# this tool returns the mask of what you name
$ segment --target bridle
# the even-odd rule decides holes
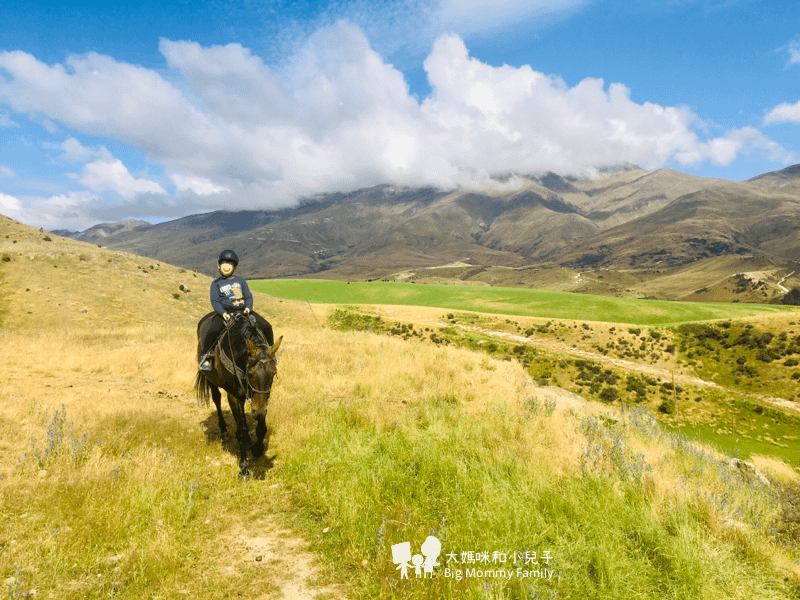
[[[271,394],[271,389],[262,391],[263,390],[257,390],[250,382],[247,376],[247,372],[251,365],[248,365],[245,370],[245,381],[247,385],[248,390],[250,390],[258,394]],[[253,365],[261,363],[268,363],[268,358],[263,358]],[[272,358],[272,363],[276,364],[275,358]],[[248,400],[251,396],[247,395]],[[245,393],[247,394],[247,389]],[[241,384],[241,380],[239,383]]]

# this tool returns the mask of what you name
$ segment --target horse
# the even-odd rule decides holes
[[[249,478],[248,449],[256,459],[266,451],[264,441],[267,431],[265,422],[272,385],[277,372],[277,362],[275,356],[283,340],[282,336],[270,347],[264,335],[248,317],[237,313],[227,325],[212,352],[212,370],[198,372],[195,383],[195,391],[199,404],[208,407],[209,393],[216,407],[221,435],[223,442],[229,438],[221,407],[221,388],[227,392],[227,399],[236,424],[236,435],[240,449],[240,478]],[[215,313],[210,313],[201,319],[197,327],[198,344],[197,361],[201,357],[203,335]],[[257,423],[256,430],[257,442],[253,445],[246,418],[245,405],[247,399],[251,400],[251,414]]]

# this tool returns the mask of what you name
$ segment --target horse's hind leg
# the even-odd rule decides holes
[[[227,431],[227,427],[222,413],[221,404],[221,393],[218,387],[211,385],[209,385],[211,392],[213,401],[216,407],[220,432],[220,437],[223,442],[225,442],[229,439],[229,435]]]

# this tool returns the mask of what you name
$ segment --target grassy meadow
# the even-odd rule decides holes
[[[237,480],[236,442],[221,444],[213,407],[198,407],[193,397],[195,321],[207,311],[208,278],[130,256],[53,238],[11,222],[0,221],[0,280],[7,291],[2,302],[0,412],[0,568],[8,598],[343,598],[797,598],[800,592],[800,483],[790,460],[753,456],[758,472],[739,468],[725,455],[664,429],[645,405],[625,404],[623,410],[540,384],[524,361],[453,343],[437,343],[404,333],[333,328],[327,307],[257,294],[256,307],[284,338],[268,420],[270,435],[267,456],[251,462],[252,479]],[[435,578],[401,579],[390,546],[409,541],[415,553],[429,534],[443,543]],[[587,329],[569,327],[572,336],[590,335]]]
[[[370,305],[397,305],[418,306],[496,314],[554,319],[593,321],[649,326],[722,319],[735,319],[763,314],[781,313],[791,309],[780,305],[698,303],[631,299],[519,288],[436,284],[414,284],[378,281],[368,282],[346,282],[311,279],[292,280],[263,280],[250,282],[251,288],[280,298],[321,304]]]

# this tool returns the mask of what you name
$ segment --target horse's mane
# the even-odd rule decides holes
[[[230,337],[230,343],[236,355],[246,349],[246,339],[258,346],[263,346],[265,342],[257,327],[252,324],[248,318],[241,316],[229,327],[228,334]],[[223,342],[226,350],[228,345],[227,342]]]

